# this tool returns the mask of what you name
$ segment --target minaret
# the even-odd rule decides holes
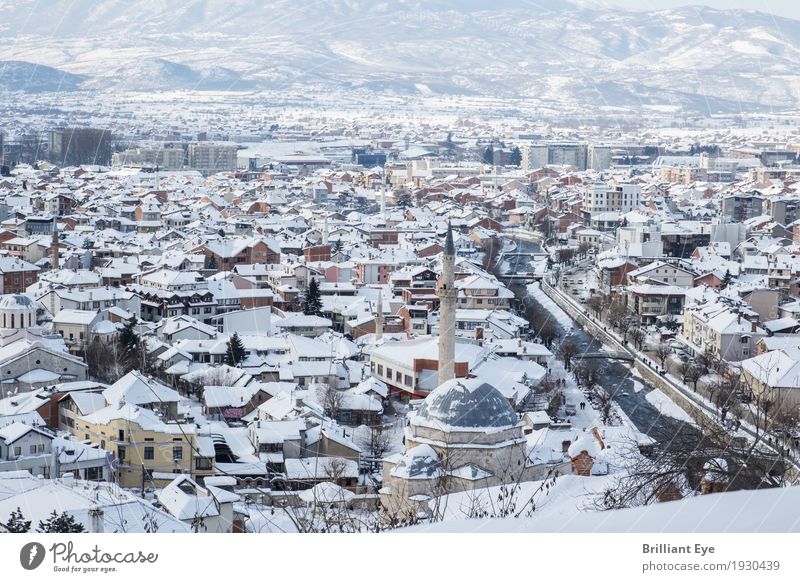
[[[383,309],[382,302],[382,290],[379,291],[377,306],[377,312],[375,318],[375,339],[376,343],[383,339],[384,323]]]
[[[59,251],[58,247],[59,239],[57,225],[54,218],[54,223],[51,241],[51,269],[56,270],[60,268],[59,260]]]
[[[449,222],[442,262],[442,274],[438,288],[438,294],[440,301],[438,372],[438,381],[439,385],[455,377],[454,365],[455,351],[455,314],[457,294],[454,284],[455,280],[454,272],[455,250],[451,226]]]

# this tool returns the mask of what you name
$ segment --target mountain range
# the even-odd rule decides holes
[[[403,95],[457,94],[527,99],[546,105],[603,109],[671,106],[700,112],[795,109],[800,93],[800,22],[759,12],[691,7],[670,10],[633,12],[586,2],[540,2],[520,0],[429,0],[362,1],[358,0],[190,0],[178,3],[155,0],[0,0],[0,90],[197,90],[373,91]]]

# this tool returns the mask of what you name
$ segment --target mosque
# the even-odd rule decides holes
[[[451,230],[448,226],[443,262],[443,271],[438,290],[440,301],[440,320],[438,385],[425,399],[418,409],[409,413],[405,436],[405,451],[383,459],[383,486],[380,491],[381,503],[386,511],[395,515],[419,515],[428,513],[431,499],[444,494],[542,478],[548,467],[530,462],[522,423],[510,404],[497,388],[482,379],[454,377],[455,335],[453,331],[456,302],[454,279],[455,250]],[[570,472],[566,466],[562,472]]]

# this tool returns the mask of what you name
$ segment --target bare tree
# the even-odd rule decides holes
[[[645,331],[638,325],[631,328],[629,335],[631,340],[637,349],[641,349],[643,343],[646,336]]]
[[[572,338],[568,337],[560,343],[557,354],[562,360],[567,371],[570,371],[573,359],[578,352],[578,346]]]
[[[752,489],[781,486],[785,482],[786,464],[773,456],[761,454],[755,446],[745,447],[736,446],[728,433],[709,424],[701,430],[684,424],[676,432],[672,427],[653,428],[651,435],[656,441],[668,444],[650,453],[642,454],[637,443],[631,441],[616,450],[624,465],[619,475],[605,491],[593,501],[596,509],[616,509],[650,504],[656,501],[668,500],[696,494],[700,490],[701,482],[711,462],[725,490]]]
[[[392,436],[388,426],[379,423],[369,427],[369,435],[363,436],[359,444],[363,450],[366,450],[373,459],[381,459],[391,448],[392,442]]]
[[[665,366],[665,362],[672,352],[671,348],[666,343],[660,343],[653,347],[653,352],[655,356],[659,361],[662,368]]]
[[[341,409],[343,401],[343,393],[330,384],[322,384],[317,387],[317,397],[323,408],[323,413],[329,418],[336,419]]]
[[[596,317],[601,315],[605,307],[604,296],[597,294],[599,295],[593,295],[587,300],[586,305],[588,309],[594,313]]]
[[[681,362],[678,370],[681,378],[684,383],[692,382],[696,393],[697,390],[697,383],[703,375],[703,371],[702,368],[692,361]]]

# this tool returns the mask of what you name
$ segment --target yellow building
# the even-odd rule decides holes
[[[194,424],[166,422],[151,410],[130,404],[108,406],[88,415],[77,417],[72,432],[80,439],[88,440],[113,453],[117,464],[116,476],[120,487],[141,487],[144,479],[144,487],[160,487],[171,481],[175,474],[189,474],[195,481],[214,474],[214,449],[208,437],[198,437]]]

